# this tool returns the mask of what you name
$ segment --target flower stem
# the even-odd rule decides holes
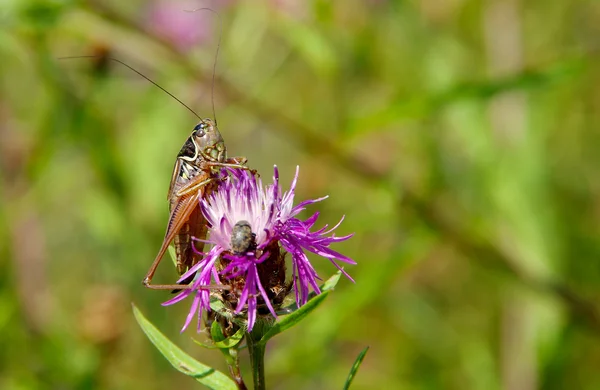
[[[236,383],[239,390],[248,390],[242,378],[239,364],[238,353],[237,349],[232,348],[228,350],[229,356],[226,358],[230,373],[230,374]]]
[[[264,360],[266,345],[260,342],[261,339],[264,333],[264,326],[258,320],[252,331],[246,334],[246,340],[250,357],[251,363],[254,387],[255,390],[266,390],[264,364]]]

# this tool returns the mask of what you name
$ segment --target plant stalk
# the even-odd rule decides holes
[[[264,364],[264,360],[266,348],[266,345],[259,342],[264,333],[264,327],[257,321],[252,331],[252,332],[246,334],[246,340],[251,362],[252,371],[254,387],[255,390],[266,390]]]
[[[239,364],[238,353],[237,349],[232,348],[228,350],[229,356],[226,360],[228,365],[229,371],[231,376],[237,384],[238,390],[247,390],[246,386],[241,375],[241,372]]]

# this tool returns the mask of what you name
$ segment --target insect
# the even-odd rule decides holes
[[[209,119],[202,119],[189,107],[178,98],[134,68],[115,58],[106,57],[106,59],[116,62],[128,68],[156,86],[181,104],[200,119],[178,154],[173,171],[168,194],[170,209],[170,215],[166,233],[159,251],[142,282],[147,287],[153,289],[173,289],[178,290],[192,287],[181,285],[150,284],[158,266],[169,246],[173,242],[176,254],[176,264],[177,272],[181,275],[198,262],[201,256],[193,250],[191,237],[196,237],[201,240],[206,238],[208,228],[206,219],[202,214],[199,207],[199,201],[216,189],[217,183],[221,178],[219,172],[221,168],[226,167],[249,169],[245,165],[247,159],[240,157],[228,158],[224,141],[217,127],[216,122]],[[221,36],[219,34],[219,41],[213,65],[212,91],[214,96],[214,81]],[[202,252],[204,245],[203,241],[198,241],[196,245],[197,252]],[[63,57],[60,59],[94,58],[98,56],[77,56],[73,57]],[[222,288],[225,286],[205,286],[209,288]],[[190,282],[193,276],[189,280],[181,282],[185,284]],[[215,112],[213,99],[213,117]]]
[[[251,250],[256,249],[256,235],[252,231],[251,227],[248,221],[242,220],[237,222],[234,226],[232,230],[231,237],[231,248],[233,253],[238,255],[242,255]]]
[[[199,261],[201,256],[193,250],[191,236],[205,239],[208,229],[207,222],[199,207],[199,201],[216,189],[220,169],[224,167],[231,167],[243,169],[248,169],[245,165],[246,159],[242,157],[228,158],[224,141],[215,123],[210,119],[203,119],[195,127],[178,154],[173,171],[168,194],[168,198],[170,206],[170,215],[164,240],[156,257],[143,280],[145,286],[152,289],[186,289],[181,285],[153,285],[151,282],[157,268],[169,245],[173,242],[176,254],[176,265],[178,273],[182,274]],[[202,252],[204,243],[198,240],[195,245],[198,252]]]

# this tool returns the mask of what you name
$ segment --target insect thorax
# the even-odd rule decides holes
[[[182,159],[181,160],[180,168],[177,177],[177,182],[183,184],[187,183],[187,182],[195,177],[199,174],[203,172],[202,167],[198,164],[191,163],[186,160]]]

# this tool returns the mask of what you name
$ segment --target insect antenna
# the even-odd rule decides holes
[[[142,73],[126,63],[116,58],[112,57],[102,57],[104,58],[118,63],[128,68],[142,77],[160,89],[178,102],[197,117],[198,119],[202,119],[198,114],[182,101],[164,88]],[[93,55],[86,55],[82,56],[74,56],[58,57],[59,60],[82,59],[98,58],[103,56]],[[214,110],[214,102],[213,104],[213,112]],[[214,80],[214,74],[213,76],[213,82]]]
[[[219,33],[218,40],[213,63],[213,68],[211,86],[211,99],[212,103],[213,119],[216,127],[217,125],[217,121],[215,107],[214,99],[215,77],[216,71],[217,61],[219,54],[221,43],[223,27],[222,19],[219,13],[211,8],[203,7],[204,8],[199,8],[191,10],[185,10],[185,12],[193,13],[199,11],[209,11],[216,15],[219,21]]]

